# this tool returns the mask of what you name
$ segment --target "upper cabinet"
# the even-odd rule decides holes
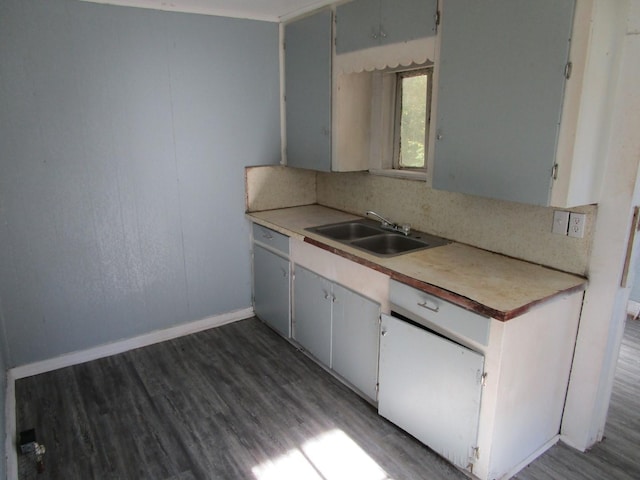
[[[614,56],[610,49],[612,34],[610,9],[604,0],[443,0],[442,7],[441,41],[437,70],[437,108],[434,149],[433,188],[537,205],[568,207],[597,202],[607,127],[606,112],[599,106],[611,85],[603,77]]]
[[[406,42],[419,38],[435,35],[436,23],[437,0],[356,0],[336,7],[336,53],[340,54],[383,45]]]
[[[327,10],[285,25],[285,59],[287,162],[289,166],[325,171],[331,171],[331,137],[332,117],[331,113],[332,71],[332,12]]]
[[[532,204],[546,205],[548,201],[556,155],[558,132],[561,116],[575,0],[448,0],[444,2],[437,99],[438,103],[433,188]]]

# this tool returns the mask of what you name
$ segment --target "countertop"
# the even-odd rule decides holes
[[[503,321],[517,317],[533,307],[558,295],[584,290],[588,282],[585,278],[455,242],[447,245],[386,258],[378,257],[305,230],[309,227],[363,218],[319,205],[304,206],[248,213],[249,220],[291,237],[314,245],[386,274],[394,279],[478,313]]]

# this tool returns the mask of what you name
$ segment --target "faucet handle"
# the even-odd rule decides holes
[[[409,235],[411,231],[411,225],[407,223],[403,224],[400,226],[402,233],[404,233],[404,235]]]

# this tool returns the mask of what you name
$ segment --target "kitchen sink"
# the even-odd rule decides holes
[[[337,240],[351,241],[378,234],[384,233],[383,229],[359,222],[346,222],[345,223],[333,224],[308,229],[327,237]]]
[[[372,252],[376,254],[387,255],[392,255],[429,247],[433,245],[429,243],[402,235],[393,233],[385,233],[354,241],[350,245]]]
[[[378,223],[367,220],[356,220],[312,227],[307,230],[374,255],[384,257],[389,257],[443,245],[450,243],[448,240],[420,232],[414,231],[409,235],[385,231]]]

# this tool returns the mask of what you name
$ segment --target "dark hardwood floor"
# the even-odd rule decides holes
[[[36,428],[39,441],[46,445],[45,472],[37,476],[34,462],[28,457],[19,457],[20,479],[154,479],[252,479],[256,480],[357,479],[370,480],[399,479],[462,479],[466,477],[421,444],[377,415],[374,409],[257,320],[251,319],[96,361],[16,381],[17,429]],[[585,455],[559,444],[519,474],[519,479],[640,479],[640,468],[634,450],[640,443],[638,380],[640,373],[640,321],[627,328],[605,440]]]
[[[291,479],[358,478],[352,470],[371,473],[365,477],[373,480],[421,478],[458,479],[464,476],[429,450],[377,415],[375,410],[256,319],[251,319],[115,356],[21,380],[16,383],[18,431],[35,427],[39,440],[48,448],[45,456],[46,472],[37,479],[181,479]],[[21,461],[19,467],[21,480],[36,478],[34,463]]]

